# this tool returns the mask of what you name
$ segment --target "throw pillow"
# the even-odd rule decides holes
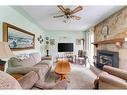
[[[22,60],[20,59],[15,58],[17,57],[11,57],[8,61],[9,68],[10,66],[13,67],[20,66],[22,65],[18,63]]]
[[[29,57],[29,58],[21,60],[20,62],[19,60],[19,64],[21,64],[21,66],[28,67],[32,66],[36,64],[33,58],[31,57]]]
[[[38,81],[39,78],[37,73],[33,71],[31,71],[22,77],[18,79],[19,84],[20,84],[23,89],[28,89],[32,88],[34,84]]]

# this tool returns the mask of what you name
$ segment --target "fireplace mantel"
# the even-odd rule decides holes
[[[97,41],[92,43],[93,44],[97,47],[99,46],[97,45],[106,44],[116,44],[117,47],[119,45],[120,48],[124,42],[127,41],[127,38],[116,38],[118,39],[113,39],[101,41]]]

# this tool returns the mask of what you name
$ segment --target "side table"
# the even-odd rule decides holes
[[[52,56],[45,56],[40,59],[44,60],[52,60]]]

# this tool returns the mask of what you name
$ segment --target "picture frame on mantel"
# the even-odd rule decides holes
[[[10,49],[14,51],[16,50],[16,51],[20,50],[33,49],[35,48],[35,34],[29,32],[20,28],[18,28],[18,27],[4,22],[3,25],[3,40],[4,42],[8,42],[9,44]]]

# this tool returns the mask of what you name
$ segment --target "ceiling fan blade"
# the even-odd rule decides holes
[[[55,18],[59,17],[63,17],[65,15],[60,15],[56,16],[52,16]]]
[[[58,8],[63,12],[65,12],[66,11],[64,7],[61,5],[57,5]]]
[[[79,6],[77,7],[71,11],[71,14],[73,14],[82,10],[84,8],[81,6]]]
[[[81,18],[81,17],[73,15],[71,15],[71,17],[77,20],[80,20]]]

